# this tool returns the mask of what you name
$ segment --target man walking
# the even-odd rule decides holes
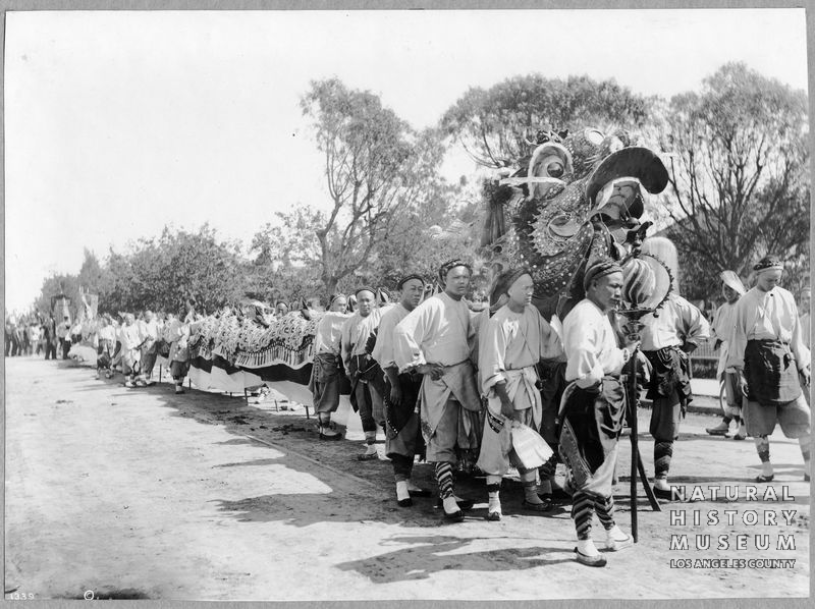
[[[366,441],[366,451],[357,457],[361,460],[377,459],[377,453],[375,445],[378,423],[382,422],[382,396],[373,381],[378,369],[378,364],[370,356],[367,347],[369,337],[378,327],[381,317],[381,312],[376,303],[375,290],[363,286],[356,291],[358,310],[343,324],[341,341],[343,365],[347,375],[351,381],[353,389],[351,399],[359,413]]]
[[[394,332],[398,324],[419,305],[424,294],[425,281],[421,276],[413,274],[402,277],[397,286],[401,296],[399,303],[387,310],[382,316],[372,356],[379,364],[385,375],[384,410],[386,441],[386,456],[391,460],[395,479],[397,504],[402,508],[412,505],[412,496],[429,496],[429,491],[417,488],[410,482],[415,456],[422,453],[424,444],[420,432],[418,408],[418,400],[422,376],[415,371],[399,374],[394,352]]]
[[[728,364],[742,373],[747,386],[747,400],[744,416],[748,434],[754,438],[762,470],[755,482],[771,482],[775,476],[770,457],[769,437],[779,423],[786,438],[798,439],[804,462],[804,479],[810,481],[811,413],[802,390],[802,382],[807,391],[810,384],[810,351],[804,344],[796,304],[791,293],[779,286],[784,267],[776,257],[765,257],[755,265],[756,283],[737,304],[734,330],[729,348]]]

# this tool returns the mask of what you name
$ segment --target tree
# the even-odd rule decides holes
[[[756,260],[767,254],[778,255],[794,264],[808,258],[810,199],[809,195],[807,99],[803,91],[796,91],[737,63],[726,65],[704,81],[701,92],[678,95],[673,98],[668,119],[673,150],[668,163],[670,178],[667,209],[673,224],[666,232],[676,243],[686,277],[685,286],[690,297],[701,298],[718,291],[718,273],[728,268],[744,276]]]
[[[301,100],[302,113],[312,120],[318,148],[323,156],[331,210],[321,215],[311,212],[319,247],[320,277],[328,293],[332,293],[342,279],[352,274],[366,264],[375,248],[386,238],[395,213],[409,195],[405,187],[405,171],[415,159],[412,130],[388,108],[383,107],[378,97],[368,92],[349,90],[337,78],[311,83],[311,89]]]
[[[447,136],[457,139],[474,160],[485,166],[498,167],[509,166],[532,153],[539,129],[549,129],[556,131],[592,127],[605,132],[642,126],[647,120],[651,100],[634,94],[612,80],[597,82],[585,76],[571,76],[566,79],[548,79],[539,74],[512,77],[488,89],[471,88],[441,118],[441,127]]]

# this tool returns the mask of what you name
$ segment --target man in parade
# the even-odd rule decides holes
[[[674,442],[678,438],[680,423],[692,398],[690,360],[689,355],[710,336],[709,324],[699,309],[678,294],[678,258],[676,248],[668,238],[653,237],[643,241],[642,252],[663,261],[670,270],[673,278],[673,289],[655,316],[652,312],[641,319],[645,326],[642,332],[642,350],[652,367],[647,396],[652,402],[652,413],[649,430],[654,440],[654,463],[655,470],[654,493],[657,498],[667,501],[673,500],[677,496],[668,483],[668,476],[673,455]]]
[[[120,334],[122,371],[125,377],[125,386],[129,388],[135,387],[135,382],[141,357],[141,346],[144,340],[141,325],[136,323],[135,316],[131,313],[127,313],[124,318],[124,322]]]
[[[531,303],[534,289],[532,275],[525,269],[512,269],[499,276],[492,294],[506,294],[508,301],[487,322],[479,342],[479,367],[482,393],[488,397],[488,403],[480,453],[477,466],[487,474],[488,506],[488,520],[495,521],[502,519],[502,511],[499,493],[502,479],[512,465],[518,469],[524,492],[523,508],[537,512],[551,510],[551,502],[542,500],[537,493],[537,470],[524,468],[512,447],[511,427],[520,423],[537,430],[541,425],[542,405],[536,366],[541,360],[554,359],[562,353],[559,337]]]
[[[762,470],[756,481],[760,483],[771,482],[775,476],[770,457],[769,437],[779,423],[786,438],[798,439],[804,462],[804,479],[810,481],[811,412],[804,395],[804,390],[809,391],[811,369],[810,350],[804,344],[797,306],[791,293],[778,285],[783,273],[783,265],[776,257],[764,257],[753,267],[757,283],[737,303],[734,330],[730,340],[728,364],[740,372],[747,387],[747,400],[744,415],[748,435],[754,438]]]
[[[359,412],[366,441],[366,451],[357,458],[361,460],[376,459],[378,455],[375,444],[378,424],[382,422],[382,397],[373,380],[378,370],[378,364],[371,357],[367,349],[369,337],[377,328],[381,319],[381,311],[377,305],[375,290],[369,287],[361,287],[356,292],[358,309],[343,325],[341,335],[342,361],[346,374],[352,382],[351,402]]]
[[[416,370],[399,374],[394,352],[394,331],[399,322],[418,306],[424,295],[425,281],[421,276],[412,274],[401,278],[397,286],[401,296],[399,303],[383,313],[372,355],[385,374],[384,410],[386,441],[386,455],[392,463],[396,488],[397,503],[401,508],[412,505],[412,496],[429,496],[429,492],[412,485],[411,477],[415,456],[423,452],[423,443],[420,431],[418,405],[422,376]]]
[[[426,460],[434,466],[445,519],[452,522],[462,521],[465,515],[453,491],[453,466],[457,463],[456,447],[463,449],[475,448],[478,444],[471,413],[479,413],[481,406],[471,355],[475,332],[468,307],[462,297],[468,292],[472,270],[469,264],[456,259],[443,264],[438,276],[444,287],[444,292],[429,298],[406,316],[396,327],[394,334],[395,361],[401,374],[414,371],[424,375],[420,391],[420,422],[422,434],[427,445]]]
[[[600,568],[608,562],[599,552],[592,539],[592,523],[595,510],[607,534],[606,548],[614,552],[630,546],[634,541],[615,524],[612,484],[616,462],[618,441],[626,412],[626,392],[620,376],[625,365],[636,350],[637,342],[627,342],[625,348],[617,347],[617,337],[609,319],[609,312],[620,305],[623,282],[622,268],[614,261],[600,259],[587,269],[584,278],[586,296],[563,319],[563,347],[567,357],[566,380],[569,384],[564,392],[559,450],[567,471],[566,488],[573,493],[571,514],[574,521],[578,540],[575,555],[579,563]]]
[[[141,356],[140,373],[135,383],[137,387],[144,387],[156,384],[152,379],[152,375],[158,353],[157,352],[158,346],[157,342],[159,329],[154,314],[151,310],[146,310],[144,314],[144,319],[140,321],[140,325],[143,341],[140,347]]]
[[[725,301],[716,311],[711,326],[712,334],[715,338],[715,346],[720,352],[716,378],[724,383],[726,404],[726,411],[720,424],[706,430],[709,435],[723,436],[727,434],[731,421],[735,421],[738,428],[737,432],[734,436],[734,440],[744,440],[747,436],[742,413],[742,404],[744,397],[741,391],[740,376],[734,368],[727,366],[729,337],[733,330],[735,322],[735,313],[736,305],[740,297],[746,293],[743,283],[735,272],[727,270],[720,274],[722,281],[722,291]]]
[[[336,294],[330,299],[328,312],[322,317],[317,327],[314,345],[315,352],[309,386],[313,397],[313,405],[317,415],[319,424],[319,438],[325,440],[338,440],[342,438],[341,434],[331,427],[331,415],[339,408],[340,396],[340,386],[342,370],[342,361],[340,353],[340,342],[343,326],[350,316],[347,312],[347,298],[342,294]]]

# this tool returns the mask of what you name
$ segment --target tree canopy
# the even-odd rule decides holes
[[[676,242],[685,271],[694,280],[685,283],[702,294],[716,290],[719,271],[729,269],[745,276],[754,262],[766,254],[778,255],[790,262],[809,257],[809,215],[810,211],[807,101],[803,91],[795,91],[740,64],[727,64],[704,81],[701,91],[678,95],[672,99],[668,116],[671,150],[668,166],[670,176],[668,213],[674,222],[667,234]]]
[[[459,141],[472,158],[483,165],[499,167],[509,165],[530,153],[535,144],[537,132],[546,128],[556,131],[587,127],[593,127],[605,132],[614,128],[631,128],[643,125],[648,119],[651,99],[635,94],[611,80],[598,82],[586,76],[571,76],[566,79],[548,79],[539,74],[512,77],[488,89],[471,88],[442,116],[441,127],[446,135]]]

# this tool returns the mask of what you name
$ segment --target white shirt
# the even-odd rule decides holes
[[[567,359],[567,366],[565,376],[566,381],[575,381],[580,388],[589,387],[602,380],[605,375],[619,375],[623,366],[628,359],[627,352],[617,346],[617,338],[607,315],[600,310],[595,303],[588,299],[583,299],[571,310],[563,321],[563,346]]]

